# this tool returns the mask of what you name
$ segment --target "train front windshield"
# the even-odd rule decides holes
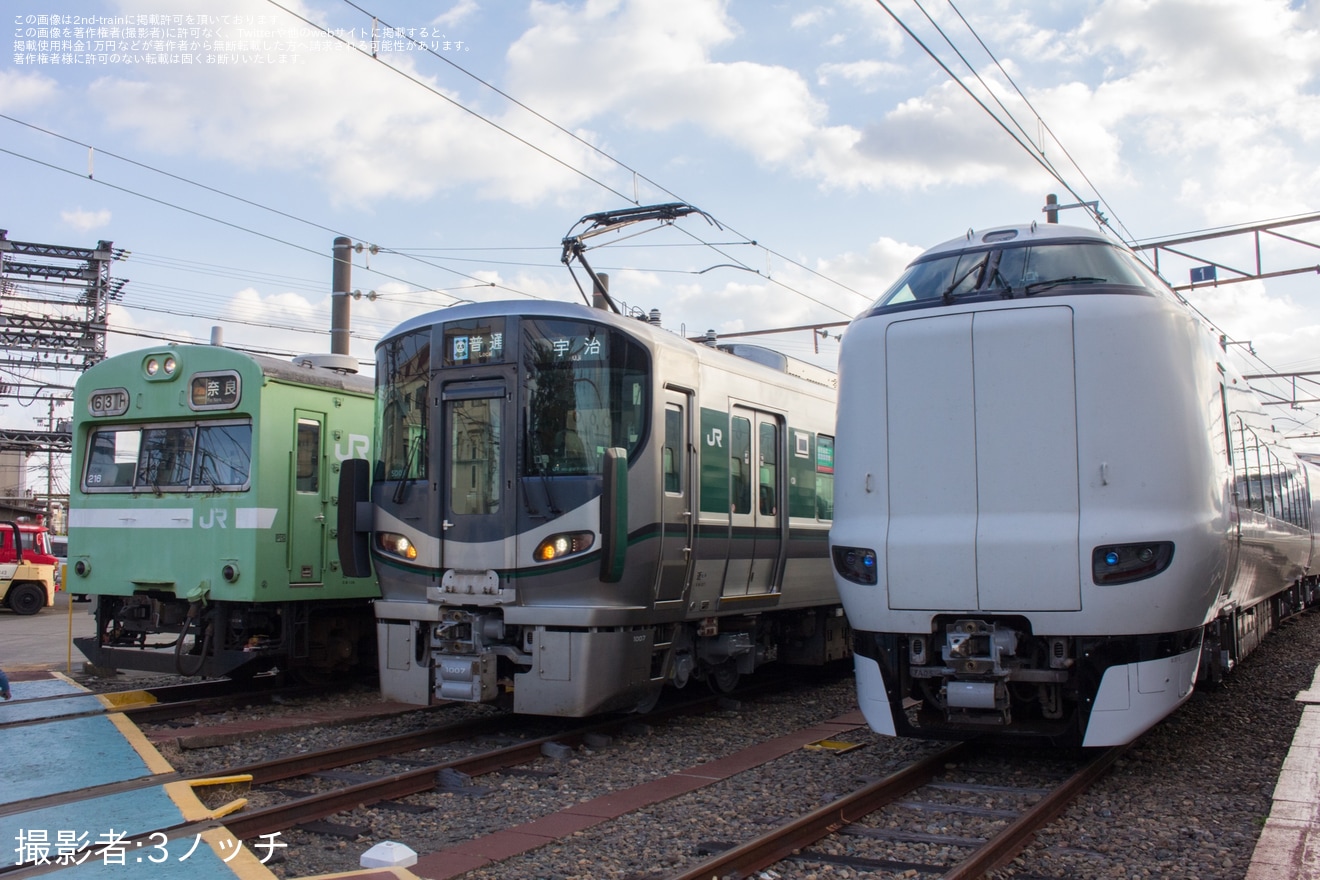
[[[251,466],[252,424],[245,420],[233,421],[98,428],[90,436],[86,469],[82,479],[82,489],[89,492],[240,491],[248,486]]]
[[[912,264],[873,306],[875,311],[945,304],[983,296],[1007,298],[1042,295],[1053,291],[1075,293],[1099,286],[1116,285],[1162,291],[1167,287],[1130,252],[1103,242],[1068,242],[983,248],[943,254]]]
[[[647,359],[643,348],[623,334],[598,325],[554,319],[522,319],[523,379],[520,407],[524,426],[522,458],[526,476],[544,476],[600,474],[606,448],[622,447],[631,455],[643,437],[649,402]]]
[[[377,352],[379,446],[376,480],[405,481],[425,479],[429,471],[427,434],[441,414],[428,412],[428,387],[438,379],[502,374],[518,363],[516,409],[505,416],[488,395],[447,401],[450,436],[445,437],[448,454],[464,466],[450,468],[453,475],[465,474],[464,492],[483,513],[494,512],[504,442],[514,443],[520,477],[591,476],[602,472],[605,449],[621,446],[632,457],[646,437],[651,399],[649,358],[644,347],[624,333],[597,323],[546,317],[499,317],[446,321],[435,334],[429,327],[384,342]]]

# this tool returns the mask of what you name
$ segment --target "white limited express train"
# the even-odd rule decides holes
[[[860,704],[870,725],[880,733],[940,738],[979,736],[1103,747],[1131,741],[1179,706],[1199,680],[1215,679],[1253,649],[1280,620],[1310,603],[1318,559],[1313,547],[1312,468],[1290,449],[1245,381],[1230,365],[1220,336],[1132,252],[1093,230],[1036,224],[978,231],[921,254],[877,302],[851,324],[842,340],[832,555],[838,588],[852,628]]]

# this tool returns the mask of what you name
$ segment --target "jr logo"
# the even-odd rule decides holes
[[[722,428],[713,428],[706,436],[706,445],[709,446],[722,448]]]
[[[204,529],[218,528],[223,529],[227,528],[227,511],[212,509],[206,512],[205,516],[198,521],[199,526]]]
[[[347,438],[347,452],[340,443],[336,443],[335,454],[338,461],[344,461],[351,458],[358,458],[365,459],[369,457],[370,438],[364,435],[354,434],[349,434]]]

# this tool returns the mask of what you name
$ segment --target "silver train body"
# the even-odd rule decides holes
[[[969,234],[921,254],[882,298],[848,327],[841,345],[836,512],[830,542],[839,592],[853,630],[859,701],[870,725],[880,733],[945,738],[980,736],[1102,747],[1131,741],[1187,700],[1197,679],[1218,679],[1283,618],[1310,603],[1315,585],[1315,470],[1290,450],[1257,397],[1231,366],[1220,337],[1131,252],[1092,230],[1036,225]]]
[[[341,496],[355,499],[339,532],[352,567],[373,564],[383,593],[377,604],[381,689],[388,698],[422,704],[443,700],[501,702],[522,713],[571,716],[647,708],[665,686],[704,680],[721,690],[768,661],[816,663],[849,657],[850,639],[827,559],[833,476],[834,375],[762,349],[745,349],[744,356],[689,341],[646,322],[574,304],[502,302],[450,308],[414,318],[377,344],[377,458],[367,494],[367,475],[346,468]]]

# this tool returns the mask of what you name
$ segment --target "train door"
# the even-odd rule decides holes
[[[771,414],[736,408],[730,422],[731,537],[729,562],[723,593],[724,597],[770,593],[775,592],[783,541],[784,506],[782,502],[779,451],[782,430],[777,417]]]
[[[514,452],[504,440],[512,424],[507,383],[501,377],[447,382],[441,387],[442,431],[437,439],[443,464],[441,478],[440,566],[465,571],[487,571],[510,566],[516,513],[512,500],[513,473],[511,463]]]
[[[660,559],[656,588],[656,602],[681,601],[687,582],[691,556],[694,524],[691,487],[694,464],[693,446],[690,436],[691,393],[671,388],[665,390],[665,404],[661,458],[661,528]]]
[[[320,584],[322,580],[322,566],[325,553],[326,532],[322,480],[324,414],[295,409],[294,476],[290,509],[289,535],[290,583],[296,585]]]

